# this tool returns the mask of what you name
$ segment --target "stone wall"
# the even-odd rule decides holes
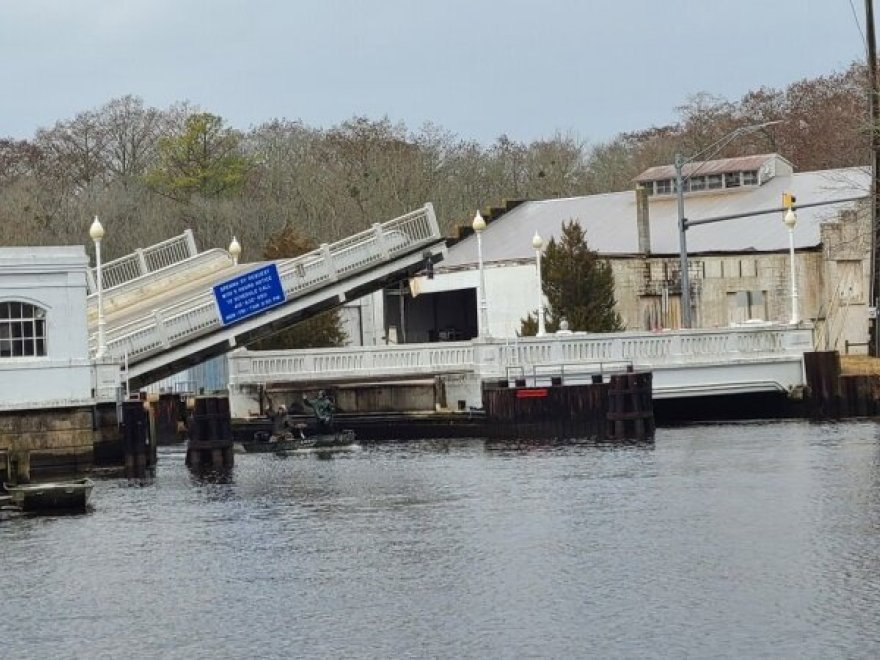
[[[434,411],[438,403],[443,404],[444,394],[438,379],[437,383],[422,381],[351,385],[324,388],[333,395],[339,412],[354,413]],[[300,384],[274,384],[262,396],[263,411],[276,410],[283,405],[291,413],[311,414],[311,410],[302,404],[303,393],[313,399],[321,386],[304,387]],[[230,401],[233,406],[233,416],[241,418],[246,415],[258,415],[260,394],[257,386],[251,387],[245,386],[230,393]]]
[[[10,411],[0,413],[0,474],[5,479],[36,479],[64,474],[76,474],[88,471],[93,464],[94,420],[91,408],[47,409],[46,410]]]

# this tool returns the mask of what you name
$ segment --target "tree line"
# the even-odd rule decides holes
[[[103,248],[109,259],[193,228],[201,248],[226,246],[234,233],[244,245],[243,260],[257,260],[270,248],[271,238],[293,232],[313,243],[330,242],[433,201],[442,228],[450,234],[456,225],[469,223],[475,209],[507,199],[548,199],[631,189],[633,177],[650,166],[671,163],[675,153],[697,154],[736,127],[770,121],[783,122],[729,144],[718,157],[777,151],[802,171],[868,164],[870,155],[867,122],[867,76],[864,65],[854,64],[844,71],[796,82],[781,90],[761,88],[733,101],[701,93],[677,107],[677,122],[622,134],[593,146],[569,133],[527,143],[501,136],[487,146],[429,124],[415,130],[388,120],[356,117],[330,128],[313,128],[296,119],[274,119],[244,131],[230,126],[223,118],[185,102],[163,109],[148,106],[137,96],[126,96],[37,130],[31,140],[0,139],[0,217],[7,245],[83,244],[93,215],[99,215],[107,230]]]

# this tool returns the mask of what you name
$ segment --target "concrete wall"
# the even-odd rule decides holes
[[[823,247],[824,284],[822,308],[819,315],[822,321],[817,328],[818,348],[861,354],[867,353],[869,309],[872,305],[870,299],[870,281],[871,220],[868,211],[846,211],[840,214],[837,222],[824,223],[821,228]]]
[[[334,399],[340,412],[350,413],[434,411],[438,403],[442,404],[444,393],[439,381],[419,381],[372,384],[349,385],[327,388]],[[262,414],[283,406],[291,413],[311,414],[311,410],[302,405],[303,393],[313,399],[318,388],[313,387],[305,388],[299,384],[275,383],[261,394],[258,386],[247,386],[231,389],[230,394],[230,406],[233,417],[239,420],[261,415],[260,402],[263,407]]]
[[[72,474],[85,471],[92,466],[94,437],[92,410],[87,408],[41,410],[38,415],[31,411],[14,411],[0,412],[0,477],[11,479],[18,477],[23,480],[44,477],[60,474]],[[17,474],[12,474],[15,463]]]
[[[0,358],[0,410],[27,407],[62,407],[91,399],[92,380],[88,348],[88,335],[86,315],[86,280],[87,258],[83,246],[0,248],[0,301],[23,301],[46,309],[47,356]]]
[[[342,328],[347,336],[346,346],[374,346],[386,343],[386,335],[384,313],[384,298],[383,291],[378,291],[346,304],[339,309]]]
[[[751,307],[749,318],[786,324],[791,318],[791,286],[789,253],[757,253],[748,255],[743,254],[698,256],[689,259],[695,311],[695,326],[704,328],[725,327],[745,321],[743,309],[736,309],[737,293],[763,294]],[[679,257],[632,257],[612,260],[617,308],[627,329],[667,329],[680,327],[680,306]],[[819,317],[824,295],[823,259],[821,251],[799,251],[795,254],[800,321]],[[660,316],[648,314],[648,310],[655,304],[665,308]]]

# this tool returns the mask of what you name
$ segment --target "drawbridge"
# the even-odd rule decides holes
[[[241,345],[245,345],[313,315],[386,287],[444,258],[446,249],[431,203],[422,208],[292,259],[239,264],[227,250],[215,249],[198,252],[191,232],[102,265],[103,350],[99,352],[99,328],[97,272],[89,272],[88,312],[91,356],[122,363],[131,387],[141,387]]]

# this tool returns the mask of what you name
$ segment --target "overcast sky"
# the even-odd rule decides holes
[[[36,130],[129,93],[143,98],[148,105],[164,108],[184,99],[224,118],[242,130],[274,118],[300,119],[313,127],[328,127],[357,115],[402,121],[413,130],[430,121],[464,138],[490,143],[501,134],[526,142],[567,131],[593,144],[622,132],[673,122],[677,105],[701,90],[733,100],[760,86],[783,87],[796,80],[835,72],[864,57],[864,1],[855,0],[286,0],[0,0],[0,65],[4,83],[0,95],[0,137],[31,138]]]

